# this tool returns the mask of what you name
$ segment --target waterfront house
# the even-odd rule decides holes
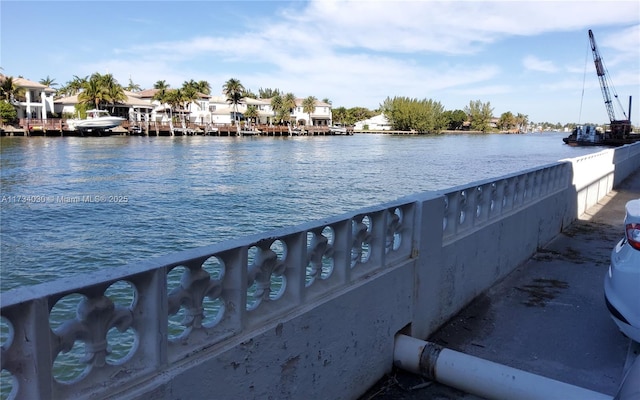
[[[382,131],[386,131],[391,130],[391,124],[387,117],[382,113],[365,120],[359,121],[355,123],[354,130]]]
[[[227,102],[225,96],[210,96],[199,92],[198,98],[185,105],[184,109],[180,110],[172,110],[181,112],[190,122],[200,124],[231,124],[233,109]],[[137,93],[140,98],[152,104],[153,108],[150,115],[151,121],[164,122],[169,122],[172,107],[167,103],[163,103],[153,98],[159,91],[159,89],[147,89]],[[241,113],[241,105],[239,105],[237,110]]]
[[[303,112],[302,102],[305,100],[297,97],[295,106],[290,113],[290,119],[295,125],[316,126],[326,126],[330,125],[331,119],[331,108],[330,104],[320,101],[316,101],[315,111],[310,114]],[[220,95],[216,96],[209,96],[206,103],[203,104],[201,108],[208,111],[208,115],[204,115],[204,122],[210,122],[214,124],[230,124],[234,119],[234,106],[228,103],[225,95]],[[237,105],[238,120],[245,120],[244,115],[250,105],[257,109],[258,113],[257,123],[269,125],[275,123],[274,119],[275,113],[271,105],[271,99],[257,99],[246,97]]]
[[[48,116],[50,119],[54,111],[54,105],[53,98],[56,91],[52,88],[36,82],[20,77],[16,78],[12,78],[16,86],[24,89],[24,95],[17,98],[13,99],[12,104],[16,107],[17,113],[17,118],[32,119],[39,119],[46,120]],[[4,75],[0,74],[0,81],[4,81],[7,77]]]
[[[140,97],[139,93],[132,92],[124,90],[124,93],[127,99],[122,103],[118,103],[109,107],[110,113],[115,116],[119,116],[127,119],[131,121],[135,121],[139,122],[143,120],[145,115],[150,113],[153,110],[154,106],[151,102]],[[75,106],[79,103],[78,94],[57,99],[54,102],[54,108],[56,113],[63,116],[71,116],[76,117],[76,111]]]
[[[292,119],[295,121],[297,125],[314,126],[327,126],[331,125],[332,116],[331,111],[331,105],[323,101],[316,100],[315,105],[315,110],[310,115],[304,111],[302,104],[304,99],[300,98],[296,98],[296,106],[292,113]]]
[[[243,98],[242,109],[245,113],[249,106],[253,106],[257,109],[258,113],[258,117],[256,122],[259,124],[272,124],[275,113],[271,105],[271,99],[263,99]]]

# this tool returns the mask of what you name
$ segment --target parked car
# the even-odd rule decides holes
[[[611,254],[611,262],[608,272],[605,277],[604,288],[606,304],[615,323],[625,335],[636,342],[640,342],[640,199],[628,201],[625,207],[626,213],[624,223],[625,235],[623,239],[618,242]]]

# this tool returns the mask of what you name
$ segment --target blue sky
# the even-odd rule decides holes
[[[336,106],[377,108],[387,97],[402,96],[439,101],[447,109],[464,109],[472,99],[490,103],[496,116],[508,111],[526,114],[534,122],[609,122],[595,70],[587,33],[591,28],[625,113],[629,96],[633,96],[632,122],[640,126],[640,1],[446,1],[138,1],[0,1],[1,35],[0,65],[4,74],[38,81],[49,76],[62,86],[76,75],[83,77],[95,72],[110,73],[125,87],[130,80],[148,89],[158,80],[165,80],[174,88],[191,79],[208,81],[217,95],[228,78],[236,78],[256,94],[259,88],[276,88],[303,97],[328,98]],[[616,117],[623,118],[622,109],[616,106]]]

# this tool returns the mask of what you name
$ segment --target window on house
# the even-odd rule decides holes
[[[212,112],[216,111],[216,105],[209,105],[209,111]]]

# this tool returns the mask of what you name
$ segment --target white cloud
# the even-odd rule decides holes
[[[530,70],[551,73],[557,72],[559,69],[555,66],[553,62],[548,60],[541,60],[535,56],[529,55],[523,59],[522,63],[526,68]]]
[[[613,71],[616,85],[626,85],[633,91],[639,88],[640,3],[636,1],[490,1],[327,1],[313,0],[309,2],[285,2],[259,3],[274,5],[266,12],[244,17],[241,9],[254,3],[240,3],[229,29],[180,29],[173,26],[171,35],[162,31],[151,33],[138,43],[119,42],[118,47],[89,62],[76,61],[69,76],[108,70],[123,84],[130,78],[143,87],[150,87],[158,80],[165,80],[175,87],[190,79],[209,81],[214,92],[219,91],[224,81],[232,77],[240,79],[244,85],[253,90],[269,87],[293,92],[300,97],[311,95],[330,98],[335,105],[376,107],[388,96],[446,99],[450,107],[461,108],[473,99],[497,96],[542,96],[544,91],[554,92],[579,90],[582,86],[584,56],[570,60],[560,58],[542,46],[508,57],[500,51],[520,38],[530,44],[541,37],[552,38],[553,33],[598,30],[598,42],[606,51],[606,64]],[[542,113],[560,113],[559,108],[539,97],[528,101]],[[159,26],[160,21],[146,14],[136,27]],[[209,13],[217,3],[203,2]],[[549,49],[560,50],[554,43],[548,43]],[[56,74],[46,70],[41,76]]]

